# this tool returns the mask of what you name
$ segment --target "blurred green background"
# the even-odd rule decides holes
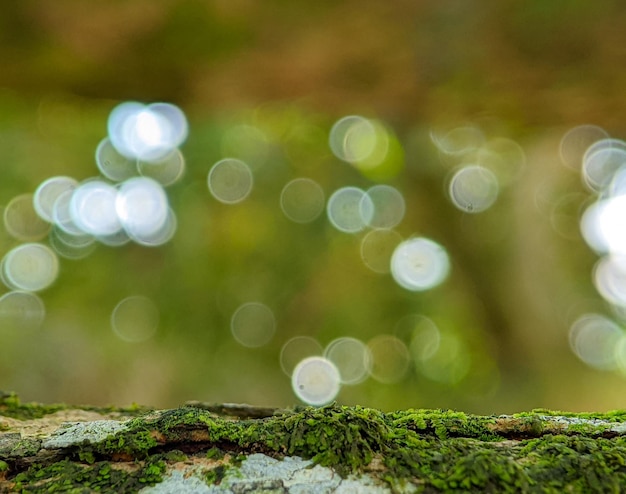
[[[580,211],[591,200],[578,172],[561,164],[558,142],[567,130],[579,124],[597,124],[617,138],[626,137],[626,8],[619,0],[582,1],[544,0],[485,2],[450,1],[328,2],[230,0],[56,1],[5,2],[0,9],[0,206],[17,195],[32,192],[45,178],[64,174],[81,180],[97,175],[93,154],[105,134],[108,114],[122,100],[177,103],[189,118],[190,134],[182,149],[187,162],[186,176],[167,191],[179,222],[176,237],[163,247],[100,247],[83,260],[63,260],[56,283],[41,294],[47,318],[37,331],[0,325],[0,389],[14,390],[27,400],[122,405],[134,402],[166,408],[191,400],[285,406],[298,402],[278,361],[282,345],[295,335],[312,336],[324,346],[340,335],[368,341],[381,333],[404,338],[397,323],[410,314],[428,317],[456,342],[447,366],[462,360],[468,366],[458,379],[432,380],[415,365],[409,339],[407,373],[393,383],[373,380],[342,388],[337,401],[389,409],[413,407],[451,407],[479,413],[504,413],[540,407],[570,410],[602,410],[626,407],[626,375],[590,369],[573,354],[567,341],[570,324],[584,312],[610,313],[590,281],[596,257],[579,234]],[[407,214],[397,230],[402,236],[423,235],[446,247],[453,267],[447,281],[427,292],[410,292],[398,286],[388,274],[375,274],[364,266],[359,253],[363,233],[351,235],[334,230],[324,215],[308,225],[292,223],[280,212],[280,189],[294,177],[311,177],[321,184],[327,197],[340,186],[370,187],[376,183],[331,155],[327,136],[335,120],[353,113],[382,120],[402,146],[402,170],[382,181],[398,188],[406,198]],[[512,182],[503,186],[495,206],[478,215],[457,211],[446,195],[447,180],[455,165],[435,148],[431,136],[467,124],[480,129],[486,138],[511,138],[525,150],[525,166]],[[156,336],[139,344],[119,340],[110,328],[110,313],[122,298],[138,294],[151,298],[160,312]],[[255,186],[247,201],[225,206],[208,194],[207,173],[224,156],[236,156],[255,165]],[[233,339],[229,325],[234,309],[249,301],[261,301],[274,311],[277,333],[262,348],[244,348]],[[253,126],[265,136],[262,147],[248,146],[241,125]],[[2,255],[20,242],[1,231]]]

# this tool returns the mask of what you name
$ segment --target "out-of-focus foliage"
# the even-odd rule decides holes
[[[339,402],[381,407],[456,407],[479,412],[507,412],[535,407],[596,410],[624,407],[624,378],[617,373],[590,370],[572,354],[568,341],[569,326],[582,313],[608,311],[592,286],[590,274],[595,258],[578,233],[580,210],[590,200],[578,173],[560,164],[560,137],[572,126],[592,122],[620,139],[626,137],[626,56],[624,51],[626,10],[619,1],[501,1],[488,6],[475,2],[264,2],[249,0],[92,2],[33,0],[3,4],[0,20],[0,205],[35,188],[48,177],[65,174],[81,180],[97,175],[93,153],[106,132],[108,112],[121,100],[170,101],[186,110],[191,132],[183,150],[187,163],[186,177],[167,191],[179,223],[174,240],[158,249],[132,245],[112,249],[101,245],[86,260],[62,260],[57,283],[40,294],[48,312],[42,328],[28,332],[0,326],[0,388],[16,390],[27,400],[170,405],[189,399],[248,402],[280,406],[295,402],[289,378],[282,373],[279,358],[282,345],[295,335],[312,336],[323,345],[342,335],[368,341],[384,334],[405,338],[401,321],[410,316],[428,316],[446,336],[444,350],[464,367],[459,379],[433,379],[410,352],[408,373],[393,384],[372,379],[341,389]],[[324,215],[308,225],[290,222],[279,209],[283,185],[296,177],[309,177],[321,184],[327,198],[339,187],[350,185],[366,189],[378,182],[332,156],[327,139],[334,121],[351,113],[379,119],[392,129],[402,170],[383,179],[403,192],[408,210],[397,230],[403,238],[426,236],[446,247],[453,269],[443,285],[426,292],[410,292],[397,285],[389,275],[372,273],[358,254],[363,233],[351,236],[334,230]],[[468,124],[480,129],[487,139],[508,138],[521,144],[526,166],[505,186],[492,207],[479,215],[460,212],[448,201],[446,186],[457,163],[438,151],[431,138]],[[110,327],[111,311],[121,299],[138,294],[154,300],[161,314],[157,334],[145,343],[128,343],[117,338]],[[214,163],[230,155],[248,162],[256,172],[253,192],[245,201],[231,206],[216,201],[207,190],[207,174]],[[231,335],[230,320],[237,307],[255,300],[273,309],[277,328],[271,342],[257,349],[240,346]],[[2,255],[18,243],[2,230],[0,237]],[[255,128],[264,139],[250,139],[249,128]]]

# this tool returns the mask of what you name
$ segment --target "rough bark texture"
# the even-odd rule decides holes
[[[22,404],[14,394],[0,393],[0,492],[90,492],[194,493],[424,492],[621,492],[626,490],[626,411],[603,414],[569,414],[540,410],[508,416],[477,416],[446,410],[409,410],[387,413],[367,408],[332,405],[320,408],[302,407],[284,410],[235,405],[212,405],[194,402],[174,410],[155,410],[137,407],[125,409]]]

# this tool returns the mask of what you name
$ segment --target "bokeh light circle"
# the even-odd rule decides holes
[[[136,102],[125,102],[114,108],[109,117],[108,124],[108,135],[111,143],[120,154],[130,159],[140,159],[146,161],[158,161],[180,145],[186,139],[188,128],[186,119],[179,107],[166,103],[155,103],[147,106]]]
[[[59,263],[56,254],[48,247],[39,243],[26,243],[18,246],[9,251],[2,260],[2,277],[4,281],[10,289],[34,292],[45,289],[55,281],[59,272]]]
[[[135,230],[132,234],[132,240],[141,245],[152,247],[163,245],[172,239],[177,229],[178,223],[176,215],[172,208],[168,208],[166,218],[163,224],[160,228],[154,230],[150,229],[146,231]]]
[[[140,175],[151,178],[156,181],[164,187],[172,185],[180,180],[184,174],[186,165],[184,157],[180,149],[176,149],[157,161],[145,161],[139,160],[137,163],[137,169]]]
[[[21,241],[33,241],[42,239],[47,235],[50,229],[50,224],[39,216],[35,208],[34,203],[34,196],[31,194],[23,194],[13,198],[7,205],[4,210],[3,216],[5,229],[11,236]]]
[[[186,139],[188,135],[188,123],[184,112],[177,106],[170,103],[158,102],[147,105],[148,110],[153,113],[161,116],[169,123],[168,130],[169,134],[166,136],[167,140],[168,149],[173,150],[182,144]]]
[[[72,191],[78,186],[78,182],[73,178],[62,176],[56,176],[48,179],[41,183],[37,188],[33,197],[33,204],[36,212],[43,220],[50,223],[54,223],[54,206],[56,201],[60,195],[68,191]]]
[[[38,329],[43,323],[46,313],[43,301],[35,293],[20,291],[11,291],[0,296],[0,328],[14,328],[26,330]]]
[[[433,143],[441,152],[447,155],[463,156],[475,151],[481,147],[485,141],[485,137],[482,131],[477,127],[471,124],[457,127],[451,129],[446,132],[432,130],[430,136]]]
[[[607,139],[598,142],[591,146],[584,155],[582,172],[584,181],[591,191],[596,192],[600,192],[606,189],[611,183],[615,175],[618,171],[626,166],[626,143],[613,139]]]
[[[423,362],[433,357],[439,349],[441,338],[441,332],[436,324],[430,318],[417,314],[407,316],[398,322],[397,327],[398,331],[406,333],[410,342],[409,347],[412,356],[415,361]]]
[[[143,342],[153,337],[157,330],[159,322],[159,312],[157,306],[152,300],[144,296],[136,295],[127,297],[122,300],[116,305],[111,314],[111,327],[116,336],[122,340],[129,343],[136,343]]]
[[[54,203],[52,211],[52,216],[55,226],[67,233],[73,235],[82,235],[86,233],[73,221],[71,209],[71,201],[74,193],[74,189],[69,189],[60,193]]]
[[[519,178],[526,166],[526,155],[521,145],[512,139],[501,137],[491,139],[477,151],[475,158],[476,164],[484,168],[493,172],[497,178],[498,182],[501,186],[509,185]]]
[[[395,281],[404,288],[413,291],[421,291],[430,289],[442,283],[448,275],[450,268],[450,262],[446,250],[439,244],[429,239],[421,237],[417,237],[406,240],[397,246],[391,258],[391,273]]]
[[[95,237],[86,234],[78,235],[71,235],[55,225],[50,233],[48,238],[50,246],[56,254],[63,258],[76,260],[85,258],[95,250],[96,246],[96,241]]]
[[[362,216],[364,212],[372,213],[374,208],[371,201],[362,189],[349,186],[340,188],[333,193],[329,199],[327,205],[327,216],[331,224],[337,229],[346,233],[355,233],[363,230],[371,218]]]
[[[390,185],[376,185],[368,189],[362,199],[360,205],[362,218],[367,221],[367,226],[374,228],[384,229],[390,229],[395,227],[402,221],[406,209],[404,197],[397,189]]]
[[[323,356],[333,363],[339,372],[342,384],[354,385],[363,381],[367,378],[370,371],[372,358],[368,346],[358,339],[351,337],[341,337],[332,341],[326,348]]]
[[[596,264],[593,274],[593,278],[596,288],[602,297],[610,303],[617,306],[626,307],[626,256],[622,255],[608,255],[601,258]]]
[[[589,366],[599,370],[612,370],[616,368],[615,351],[621,341],[624,337],[623,331],[616,323],[604,316],[597,314],[585,314],[576,320],[572,325],[569,332],[569,341],[571,349],[578,358]]]
[[[253,348],[262,346],[268,343],[272,338],[275,332],[276,324],[273,311],[267,305],[257,302],[250,302],[242,305],[235,311],[231,319],[231,331],[236,341],[246,347]]]
[[[228,204],[236,204],[246,199],[251,192],[253,187],[253,176],[249,166],[241,160],[230,158],[226,158],[215,163],[209,172],[208,177],[208,188],[214,198],[223,203]]]
[[[315,356],[306,358],[299,363],[295,368],[292,375],[292,388],[297,397],[304,402],[310,405],[317,406],[321,406],[329,403],[335,399],[340,390],[340,384],[341,380],[339,371],[334,364],[324,357]]]
[[[128,101],[118,105],[110,112],[107,124],[107,133],[112,144],[117,151],[124,156],[130,159],[138,158],[131,148],[130,137],[126,128],[128,120],[135,118],[137,114],[145,109],[145,105],[138,102]]]
[[[105,235],[97,236],[96,239],[102,244],[111,247],[119,247],[128,243],[132,240],[131,239],[125,230],[122,229],[117,232],[113,234],[109,235]]]
[[[418,372],[432,381],[448,385],[453,385],[457,384],[464,379],[469,371],[471,363],[471,358],[462,340],[458,335],[447,332],[439,332],[439,336],[436,347],[434,345],[429,348],[421,348],[422,352],[417,354],[421,358],[416,358],[414,362]],[[417,339],[411,343],[411,348],[415,357],[420,349],[417,345]],[[435,335],[423,334],[419,336],[431,339]],[[420,338],[416,333],[416,338]]]
[[[497,198],[499,191],[499,185],[498,180],[494,173],[484,167],[477,165],[463,165],[453,176],[450,182],[448,191],[452,203],[459,209],[468,213],[478,213],[486,210],[493,205]]]
[[[131,238],[139,241],[154,235],[162,229],[170,214],[167,195],[159,183],[147,177],[136,177],[126,181],[120,185],[114,205],[117,216],[121,225]]]
[[[371,360],[370,371],[371,377],[380,382],[388,384],[397,382],[404,378],[409,368],[410,358],[410,354],[406,345],[398,338],[394,336],[385,334],[381,334],[370,340],[367,344]]]
[[[322,187],[316,181],[306,178],[297,178],[287,183],[282,190],[280,197],[280,202],[281,208],[286,217],[297,223],[308,223],[313,221],[324,211],[325,197]]]
[[[367,119],[363,117],[355,115],[351,115],[342,118],[335,123],[331,129],[329,136],[329,146],[334,155],[338,158],[349,163],[355,163],[368,158],[374,151],[376,147],[377,134],[376,129],[372,123]]]
[[[279,359],[281,368],[287,376],[291,376],[297,364],[307,357],[316,356],[321,356],[324,350],[321,344],[314,338],[307,336],[297,336],[290,339],[282,346]]]
[[[363,263],[374,272],[384,274],[390,271],[391,258],[396,248],[402,241],[402,237],[397,231],[390,229],[374,229],[367,233],[362,239],[360,245],[360,253]]]
[[[609,136],[605,130],[598,126],[586,124],[574,127],[565,133],[561,139],[559,149],[560,156],[563,163],[568,167],[578,171],[582,168],[583,157],[588,148],[597,141],[607,139]]]
[[[122,228],[116,209],[117,190],[114,186],[99,180],[92,180],[83,183],[74,190],[69,205],[69,211],[72,221],[82,232],[97,236],[114,234]]]
[[[626,230],[623,225],[626,214],[626,195],[619,195],[606,199],[597,201],[588,206],[584,212],[580,222],[580,226],[583,237],[590,247],[599,253],[610,253],[626,255]]]
[[[95,157],[96,164],[101,174],[105,177],[115,182],[122,181],[137,175],[137,160],[134,158],[129,158],[121,154],[113,145],[108,137],[102,140],[96,148]]]

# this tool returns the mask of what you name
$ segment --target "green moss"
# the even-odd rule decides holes
[[[567,412],[544,409],[535,409],[529,412],[523,412],[512,415],[512,417],[565,417],[589,420],[600,420],[610,422],[626,422],[626,410],[616,410],[603,413]]]
[[[113,493],[117,492],[132,493],[137,492],[144,487],[161,482],[166,465],[163,460],[156,458],[146,462],[134,471],[130,471],[114,468],[110,462],[97,462],[89,466],[67,460],[61,461],[48,466],[34,465],[24,472],[17,475],[14,480],[13,491],[33,493],[68,492],[82,492],[86,490]]]
[[[99,443],[84,446],[84,451],[90,451],[99,455],[107,457],[118,456],[123,457],[127,456],[131,458],[144,459],[148,457],[151,449],[157,446],[157,442],[148,430],[135,430],[112,435],[105,440]]]
[[[213,448],[209,448],[205,455],[207,459],[220,459],[224,457],[225,453],[220,449],[216,447],[211,447]]]
[[[35,455],[41,448],[41,441],[37,439],[31,438],[25,438],[18,440],[12,447],[9,456],[13,458],[22,457],[26,457]]]
[[[167,452],[163,454],[163,459],[169,463],[182,462],[186,461],[189,457],[181,451],[179,450],[173,450]]]
[[[451,437],[477,438],[485,441],[498,440],[499,436],[494,433],[491,426],[496,422],[494,417],[473,416],[460,412],[448,410],[409,410],[394,412],[388,415],[393,421],[395,428],[404,428],[428,436],[435,436],[442,440]]]
[[[0,391],[0,416],[4,416],[22,420],[30,420],[39,418],[59,411],[68,409],[68,406],[64,404],[51,404],[47,405],[38,403],[22,403],[17,394],[10,392],[4,392]],[[76,409],[96,412],[102,414],[118,413],[125,416],[137,416],[145,413],[151,409],[147,407],[141,407],[137,405],[133,405],[125,408],[111,407],[72,406],[71,409]]]
[[[618,422],[623,413],[595,414],[591,417],[571,415],[572,420],[550,419],[553,415],[540,411],[505,417],[485,417],[444,410],[410,410],[387,413],[368,408],[338,406],[333,404],[322,408],[302,407],[264,418],[240,420],[219,416],[203,408],[187,407],[151,413],[128,421],[124,429],[95,444],[81,444],[79,449],[69,453],[84,463],[70,468],[70,462],[60,462],[82,481],[78,485],[102,482],[108,474],[111,486],[130,481],[133,486],[157,482],[162,476],[166,462],[185,461],[186,455],[178,448],[201,453],[208,458],[223,459],[227,450],[233,459],[205,472],[205,480],[210,484],[220,483],[231,467],[238,466],[248,453],[261,452],[276,457],[296,455],[335,469],[341,474],[367,471],[385,481],[394,489],[401,490],[408,482],[427,492],[619,492],[626,486],[626,439],[614,432],[606,433],[612,422]],[[36,487],[65,477],[52,466],[31,467],[20,483]],[[142,467],[124,481],[113,467],[106,469],[104,459],[136,460]]]
[[[94,452],[88,451],[86,452],[79,452],[79,460],[86,463],[91,464],[95,463],[95,457],[93,453]]]
[[[0,415],[22,420],[27,420],[39,418],[44,416],[67,408],[65,405],[56,405],[26,404],[22,404],[18,396],[14,393],[0,392]]]
[[[452,411],[410,410],[386,414],[372,409],[331,405],[323,408],[308,408],[259,420],[233,420],[221,418],[204,410],[192,408],[183,408],[167,411],[149,420],[135,419],[129,428],[135,432],[157,431],[165,444],[194,441],[205,441],[210,455],[217,455],[217,444],[244,451],[260,451],[275,455],[297,455],[336,469],[342,474],[366,470],[374,458],[378,458],[386,469],[375,473],[398,489],[408,480],[415,481],[426,490],[449,491],[495,491],[500,492],[539,491],[548,479],[553,479],[556,487],[561,469],[560,456],[570,445],[551,452],[548,448],[553,436],[543,434],[541,414],[522,414],[509,424],[509,429],[500,435],[495,427],[499,417],[478,417]],[[569,465],[568,475],[559,488],[570,489],[595,489],[599,486],[611,490],[615,484],[626,485],[626,450],[622,450],[621,439],[604,439],[585,462]],[[570,436],[562,436],[566,442],[574,441],[585,456],[596,439],[578,437],[573,429]],[[215,482],[225,472],[212,470],[207,473],[207,481]],[[537,451],[542,451],[543,462],[536,462]],[[509,441],[511,434],[522,440]]]
[[[204,476],[205,482],[209,485],[218,485],[222,481],[226,474],[228,470],[228,466],[224,465],[218,465],[218,466],[205,472]]]

